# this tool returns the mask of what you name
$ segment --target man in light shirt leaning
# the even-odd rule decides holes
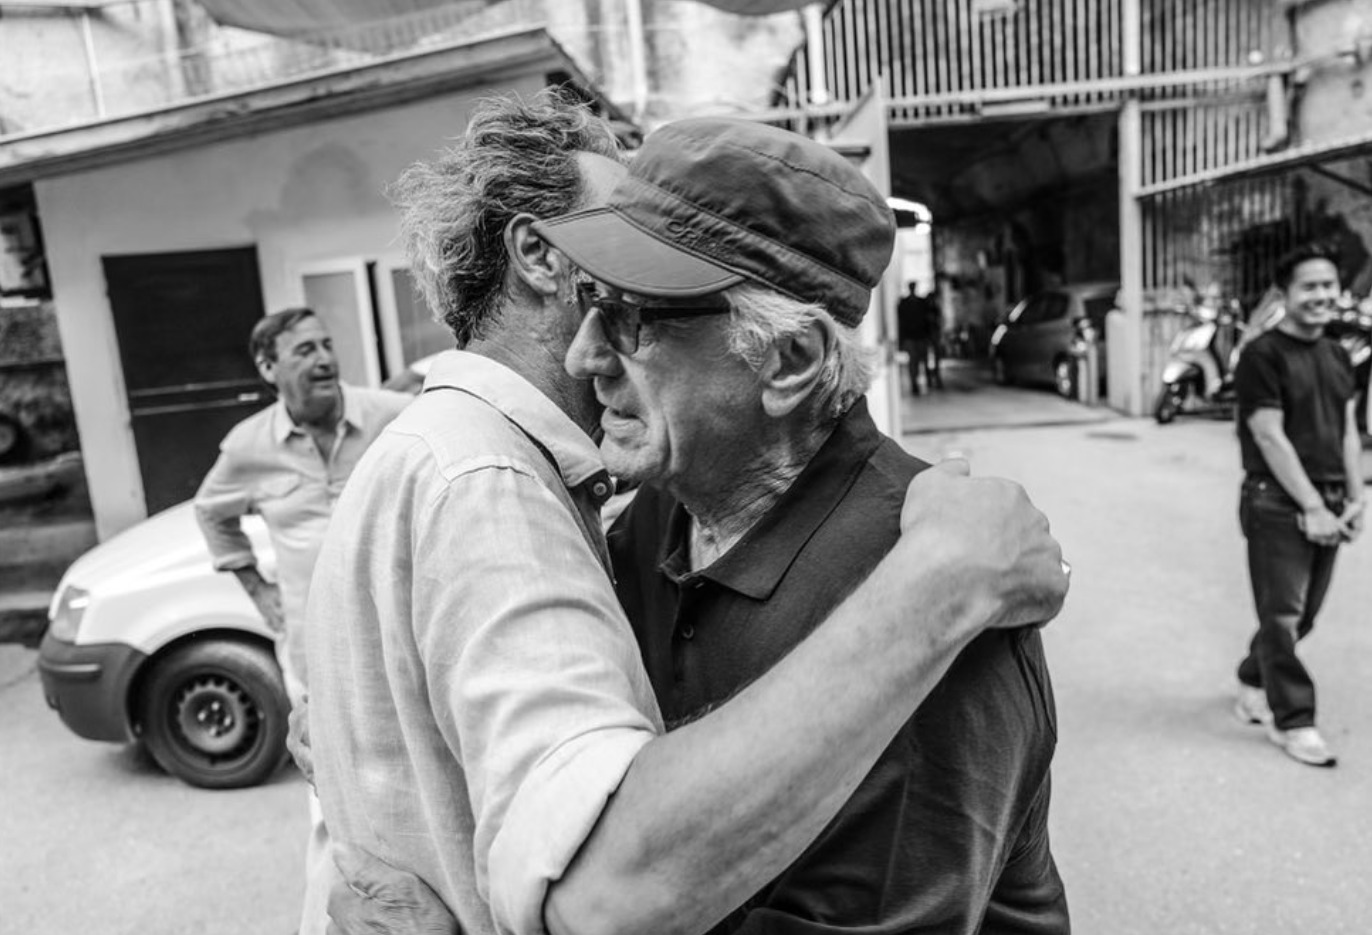
[[[864,581],[773,669],[707,714],[667,734],[632,631],[614,595],[598,513],[613,487],[592,437],[601,416],[592,385],[567,373],[564,359],[585,315],[577,291],[584,278],[534,226],[538,220],[601,204],[625,175],[613,135],[585,110],[546,94],[531,102],[493,101],[478,109],[461,141],[433,163],[411,168],[398,188],[414,264],[430,303],[453,330],[459,349],[436,362],[416,403],[387,429],[357,467],[322,550],[308,609],[307,643],[312,675],[309,727],[317,787],[327,819],[347,850],[424,880],[452,912],[463,932],[699,932],[711,927],[786,868],[824,828],[963,647],[984,630],[1051,619],[1061,606],[1067,583],[1046,522],[1016,485],[929,470],[911,483],[897,544]],[[367,888],[356,864],[349,855],[339,863],[350,887]],[[918,603],[928,626],[908,626],[909,608]]]
[[[320,319],[308,308],[289,308],[261,318],[250,335],[249,350],[262,379],[276,391],[277,402],[237,424],[223,440],[219,456],[202,483],[194,500],[195,512],[216,568],[234,573],[278,637],[276,649],[291,706],[299,706],[308,686],[303,635],[305,602],[315,561],[337,497],[365,449],[413,397],[393,391],[345,386],[340,380],[331,338]],[[311,831],[307,852],[305,918],[319,918],[333,873],[327,835],[314,794],[310,793]],[[261,573],[240,519],[251,512],[262,515],[276,555],[277,583],[269,582]],[[300,929],[306,935],[323,932],[322,925]]]

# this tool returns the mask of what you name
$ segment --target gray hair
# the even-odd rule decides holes
[[[451,330],[460,348],[481,335],[497,316],[505,297],[506,253],[503,233],[509,221],[522,212],[538,218],[551,218],[577,209],[584,199],[582,174],[576,156],[584,152],[622,160],[619,144],[609,126],[567,93],[550,87],[526,101],[514,95],[488,98],[478,104],[462,138],[431,163],[418,162],[407,169],[388,192],[402,212],[401,231],[416,280],[433,315]]]
[[[745,282],[724,292],[732,308],[728,330],[729,349],[754,369],[760,368],[770,347],[778,341],[799,335],[815,321],[829,321],[836,338],[828,347],[815,400],[815,411],[821,422],[840,418],[869,388],[873,375],[876,356],[875,349],[863,345],[855,328],[837,323],[823,306],[794,299],[758,285]]]

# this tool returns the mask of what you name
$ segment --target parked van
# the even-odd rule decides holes
[[[158,514],[90,550],[69,567],[56,590],[49,611],[49,626],[40,648],[39,669],[46,701],[76,735],[98,741],[143,743],[162,769],[193,785],[208,788],[235,788],[259,784],[274,773],[284,758],[289,704],[274,650],[275,636],[233,574],[215,571],[189,501]],[[264,524],[254,515],[243,522],[265,577],[275,580],[275,559]]]

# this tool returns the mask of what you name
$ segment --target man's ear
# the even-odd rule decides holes
[[[509,270],[526,286],[541,295],[552,296],[557,294],[560,280],[565,279],[567,259],[532,228],[537,218],[523,212],[511,219],[505,227],[503,234],[504,244],[509,262]]]
[[[816,318],[799,334],[782,339],[774,344],[765,358],[759,374],[762,387],[762,404],[767,415],[778,418],[789,415],[808,398],[818,385],[829,350],[836,339],[832,323]]]
[[[273,386],[276,385],[274,378],[277,363],[263,356],[259,356],[255,360],[256,367],[260,376],[263,381]]]

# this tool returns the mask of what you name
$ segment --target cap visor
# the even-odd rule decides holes
[[[590,276],[615,288],[634,294],[664,298],[689,298],[718,292],[743,281],[743,276],[654,238],[610,208],[597,208],[551,220],[536,222],[533,228]]]

